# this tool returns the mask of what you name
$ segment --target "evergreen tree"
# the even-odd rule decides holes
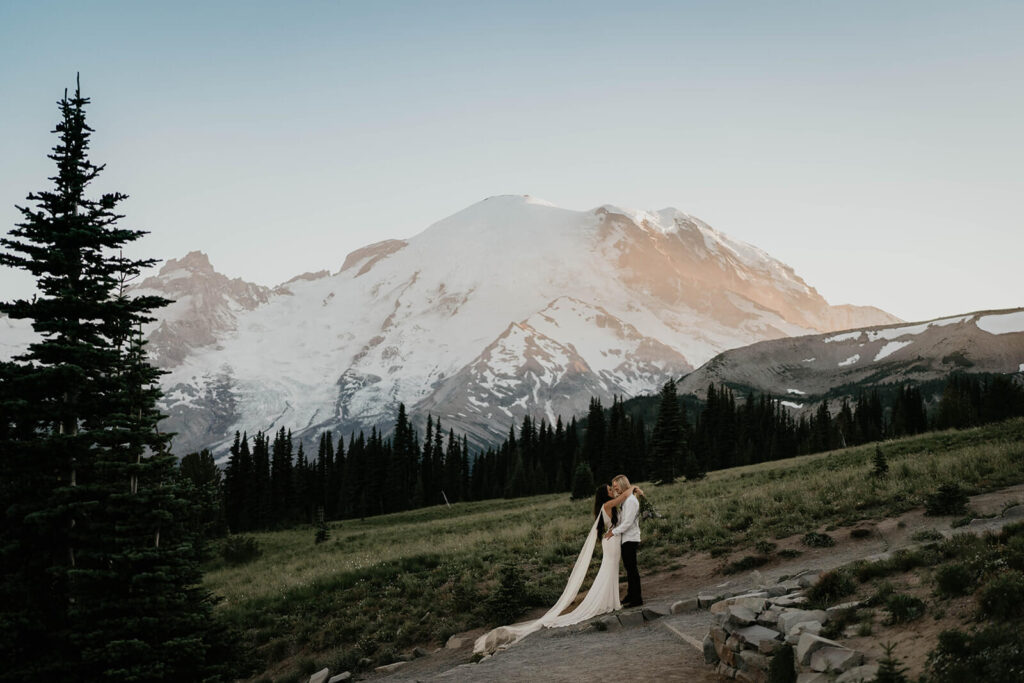
[[[577,467],[574,474],[572,488],[572,499],[585,499],[594,495],[594,478],[589,466],[585,463],[581,462]]]
[[[881,478],[886,476],[889,470],[889,466],[882,450],[880,446],[877,444],[873,458],[873,467],[872,474],[876,477]]]
[[[85,191],[104,169],[87,158],[92,129],[85,123],[86,98],[77,90],[60,101],[59,141],[50,156],[57,166],[53,189],[28,195],[35,208],[18,207],[23,219],[3,240],[0,264],[33,273],[38,293],[32,299],[0,303],[0,313],[30,321],[40,340],[0,371],[0,497],[0,655],[2,680],[197,680],[217,674],[207,662],[213,647],[209,601],[198,585],[197,547],[175,458],[166,449],[169,436],[157,432],[158,372],[148,363],[139,329],[166,300],[151,296],[127,297],[124,285],[156,261],[124,258],[120,250],[146,233],[118,227],[117,205],[127,197],[115,192],[91,200]]]
[[[198,543],[197,548],[197,555],[202,557],[205,543],[213,538],[225,535],[227,530],[224,514],[222,487],[222,474],[209,450],[204,449],[200,452],[190,453],[183,457],[179,464],[179,474],[186,498],[189,502],[189,523]]]
[[[250,507],[253,529],[267,529],[272,522],[272,498],[270,472],[270,446],[269,437],[262,432],[257,432],[252,450],[253,468],[252,484],[249,488],[251,492]]]
[[[283,526],[294,519],[293,510],[293,463],[292,440],[290,431],[286,431],[282,426],[275,436],[272,448],[270,481],[271,501],[270,522],[271,526]],[[333,452],[330,459],[333,460]]]
[[[582,457],[591,469],[595,478],[600,481],[615,476],[618,472],[611,472],[607,467],[606,455],[607,451],[606,429],[604,411],[600,399],[592,397],[590,401],[587,420],[587,428],[583,438]]]
[[[663,386],[660,396],[658,416],[651,438],[648,471],[657,484],[669,484],[675,482],[677,466],[681,459],[682,448],[680,422],[680,411],[675,382],[670,379]]]
[[[229,532],[236,533],[249,530],[250,526],[247,504],[248,496],[246,488],[251,480],[252,465],[247,446],[243,452],[241,435],[237,430],[233,444],[229,450],[230,454],[224,475],[224,502],[226,522]]]
[[[389,480],[389,497],[395,500],[396,509],[406,509],[411,505],[418,473],[416,469],[418,464],[418,456],[414,430],[408,419],[404,404],[400,403],[393,436],[393,447],[392,470]]]

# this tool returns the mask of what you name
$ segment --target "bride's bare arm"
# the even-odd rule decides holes
[[[632,485],[621,494],[615,498],[603,504],[603,509],[610,515],[613,508],[617,507],[629,497],[635,491],[639,491],[639,487]]]

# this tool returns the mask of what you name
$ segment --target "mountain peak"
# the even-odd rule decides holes
[[[196,250],[188,253],[183,257],[179,259],[169,259],[160,270],[160,276],[169,274],[176,270],[182,269],[192,272],[214,273],[214,269],[209,260],[209,257],[202,251]]]

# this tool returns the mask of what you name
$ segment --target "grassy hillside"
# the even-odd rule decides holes
[[[455,632],[503,621],[486,600],[496,591],[503,566],[514,566],[528,588],[521,605],[548,605],[557,597],[591,522],[590,501],[569,501],[567,493],[522,499],[475,502],[332,524],[328,542],[314,545],[314,528],[255,534],[264,554],[242,568],[213,563],[206,568],[205,585],[223,599],[218,614],[239,628],[256,655],[249,660],[277,680],[296,679],[326,665],[337,670],[391,661],[414,646],[436,647]],[[870,476],[876,446],[872,445],[715,472],[702,481],[647,488],[648,497],[666,518],[646,521],[644,528],[644,572],[673,567],[686,552],[753,547],[757,542],[899,513],[918,506],[943,483],[957,482],[971,495],[1024,481],[1024,418],[971,430],[939,432],[881,444],[890,469],[884,479]]]

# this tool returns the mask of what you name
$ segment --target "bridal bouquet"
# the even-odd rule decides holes
[[[664,517],[648,500],[644,494],[638,494],[638,498],[640,509],[640,515],[641,519],[647,519],[656,518],[660,519]]]

